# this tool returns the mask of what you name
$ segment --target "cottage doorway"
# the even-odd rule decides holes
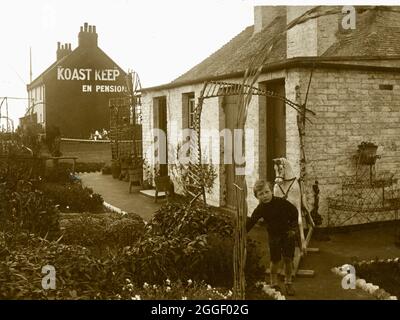
[[[224,205],[229,209],[236,209],[236,199],[234,183],[235,181],[234,162],[233,147],[230,143],[225,143],[224,150],[225,155],[227,155],[229,159],[232,159],[231,163],[224,164],[225,168],[225,188],[226,192],[225,197],[226,204]],[[223,104],[225,115],[225,128],[231,132],[233,138],[233,134],[235,127],[235,123],[237,115],[237,105],[238,95],[232,95],[230,96],[224,96],[223,100]]]
[[[159,172],[158,172],[160,176],[168,176],[168,145],[167,136],[168,138],[167,129],[167,107],[166,96],[161,96],[163,97],[158,97],[154,99],[154,109],[153,107],[154,112],[153,116],[154,124],[154,128],[157,128],[163,131],[165,139],[162,139],[158,137],[155,137],[155,145],[157,146],[157,150],[155,155],[155,158],[159,160]]]
[[[286,157],[286,105],[283,100],[267,96],[260,105],[265,117],[265,126],[260,133],[260,142],[265,144],[262,149],[266,151],[264,157],[266,161],[265,163],[266,171],[263,172],[263,176],[266,176],[267,180],[274,181],[275,175],[273,164],[273,159],[281,157]],[[262,89],[274,92],[279,96],[285,97],[285,80],[283,79],[260,83]]]

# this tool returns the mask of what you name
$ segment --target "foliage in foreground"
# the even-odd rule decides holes
[[[65,244],[74,245],[81,245],[95,250],[99,253],[105,252],[109,249],[116,249],[128,246],[134,246],[139,239],[143,236],[145,224],[142,218],[134,213],[130,213],[124,216],[117,213],[109,213],[105,214],[92,214],[78,215],[64,214],[60,223],[62,231],[62,237],[61,242]]]
[[[45,194],[47,198],[51,199],[55,204],[57,204],[62,212],[104,212],[103,203],[103,199],[101,195],[94,193],[92,189],[87,187],[84,187],[80,184],[75,184],[69,183],[65,184],[51,183],[42,183],[39,187],[41,191]]]
[[[152,219],[146,226],[144,235],[137,245],[129,250],[134,260],[134,273],[137,279],[151,283],[161,283],[166,278],[173,280],[184,279],[203,280],[218,286],[232,287],[233,273],[233,220],[230,214],[217,211],[211,207],[198,203],[193,204],[188,210],[188,202],[166,204],[158,211],[154,215]],[[260,257],[254,242],[249,242],[247,253],[247,270],[248,281],[254,281],[263,277],[264,270],[260,265]]]
[[[150,285],[136,280],[126,264],[126,250],[115,253],[110,252],[100,259],[92,254],[90,250],[84,247],[76,245],[66,245],[55,241],[51,242],[28,233],[21,233],[13,239],[12,246],[6,239],[7,235],[0,231],[0,288],[0,299],[213,299],[231,299],[232,293],[229,288],[214,288],[203,281],[172,281],[165,279],[159,284]],[[42,266],[53,265],[56,271],[56,289],[43,290],[42,285]],[[256,297],[262,299],[269,298],[260,294]]]

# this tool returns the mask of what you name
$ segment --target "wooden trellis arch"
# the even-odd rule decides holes
[[[239,83],[233,83],[217,81],[206,81],[203,86],[194,111],[195,115],[193,125],[195,132],[195,136],[191,138],[191,158],[189,164],[189,176],[194,183],[191,195],[197,198],[202,193],[205,201],[204,181],[202,181],[201,170],[202,157],[201,148],[201,117],[204,100],[210,98],[236,95],[239,97],[238,102],[238,113],[235,127],[239,129],[244,129],[247,116],[247,108],[253,95],[265,96],[278,99],[294,109],[299,113],[298,124],[304,124],[307,112],[314,114],[312,111],[306,108],[305,104],[301,105],[271,91],[260,89],[251,84]],[[236,299],[244,299],[245,286],[244,273],[246,249],[246,243],[245,239],[246,229],[247,207],[246,199],[247,195],[247,189],[245,176],[241,176],[235,175],[235,181],[237,205],[237,214],[235,234],[234,267],[234,294]],[[301,155],[304,156],[302,137],[300,145],[302,150]],[[302,164],[306,159],[301,159]],[[245,138],[243,134],[243,145]],[[302,134],[299,126],[299,133]]]

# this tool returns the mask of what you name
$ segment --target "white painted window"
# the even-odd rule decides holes
[[[195,101],[194,94],[192,94],[192,95],[188,97],[188,128],[192,128],[194,127],[195,113]]]

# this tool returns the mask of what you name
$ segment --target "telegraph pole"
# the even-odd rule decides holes
[[[32,57],[31,46],[30,48],[30,52],[29,50],[30,58],[30,83],[32,83]]]

